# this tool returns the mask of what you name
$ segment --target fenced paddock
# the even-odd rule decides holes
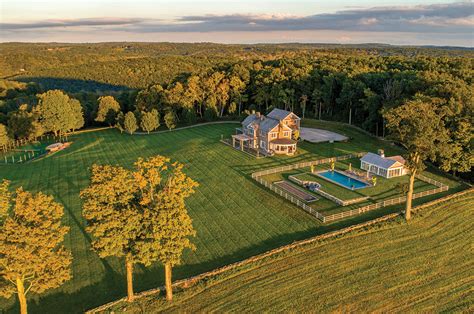
[[[281,181],[273,183],[277,186],[288,192],[301,200],[302,200],[306,202],[313,202],[317,200],[319,198],[317,198],[311,194],[298,188],[290,183],[285,181]]]
[[[345,218],[358,215],[373,210],[399,204],[406,201],[406,196],[402,196],[381,201],[354,209],[330,215],[324,215],[306,204],[293,194],[282,187],[275,185],[281,182],[271,183],[266,181],[262,177],[270,174],[274,174],[312,166],[350,159],[363,156],[366,153],[358,153],[300,163],[279,167],[272,168],[252,173],[251,177],[258,182],[296,205],[317,218],[324,223],[331,222]],[[413,194],[413,199],[415,199],[448,191],[449,187],[447,185],[423,175],[417,175],[416,178],[429,184],[436,186],[437,188],[416,193]],[[336,202],[335,197],[326,193],[325,194],[319,193],[321,195],[341,205],[342,200],[336,199],[341,202]]]

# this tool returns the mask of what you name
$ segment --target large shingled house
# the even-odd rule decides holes
[[[234,148],[238,142],[241,148],[245,146],[254,149],[259,149],[268,154],[280,154],[293,155],[296,151],[297,139],[300,128],[300,118],[295,114],[291,112],[279,109],[273,109],[267,116],[257,113],[251,114],[243,120],[240,130],[240,134],[232,135]]]

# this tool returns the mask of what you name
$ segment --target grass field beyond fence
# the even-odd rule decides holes
[[[471,211],[474,201],[474,192],[467,195],[416,212],[412,221],[408,224],[401,218],[367,227],[343,236],[309,244],[265,258],[198,282],[193,286],[175,294],[173,303],[168,303],[156,295],[140,298],[134,304],[119,303],[108,310],[118,313],[141,313],[144,308],[147,312],[174,313],[225,312],[246,313],[277,312],[309,312],[316,313],[349,312],[360,313],[375,312],[450,313],[457,312],[472,313],[474,306],[474,295],[472,291],[472,270],[474,266],[474,252],[465,249],[471,246],[471,240],[474,236],[474,222]]]

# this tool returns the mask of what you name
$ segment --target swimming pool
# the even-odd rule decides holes
[[[356,179],[352,178],[348,176],[343,173],[336,171],[324,171],[317,173],[317,174],[325,179],[334,183],[342,186],[348,189],[359,189],[364,188],[369,186],[369,184]]]

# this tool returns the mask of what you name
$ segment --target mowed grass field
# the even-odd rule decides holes
[[[343,133],[353,138],[349,143],[319,144],[302,143],[297,156],[268,158],[256,160],[219,142],[221,135],[228,136],[233,133],[237,124],[216,124],[150,135],[125,135],[114,129],[80,134],[69,138],[74,143],[67,149],[45,158],[25,164],[0,166],[0,178],[9,179],[14,187],[23,186],[25,190],[45,192],[52,195],[66,207],[64,221],[71,229],[64,243],[73,253],[73,279],[58,289],[51,290],[41,296],[30,295],[29,310],[33,313],[57,312],[64,313],[78,313],[126,295],[123,261],[113,258],[101,259],[91,250],[89,236],[85,231],[85,224],[81,214],[80,190],[88,185],[91,164],[116,164],[131,168],[138,157],[145,157],[161,154],[186,163],[186,172],[201,185],[187,203],[197,235],[193,240],[198,250],[185,252],[182,265],[174,269],[174,279],[183,278],[219,267],[294,241],[336,229],[398,209],[388,208],[329,225],[321,225],[318,221],[295,206],[254,182],[250,177],[250,173],[262,169],[295,162],[345,154],[360,151],[374,151],[378,148],[384,148],[388,154],[396,152],[396,148],[374,139],[354,129],[336,125],[316,122],[305,122],[309,126],[326,127]],[[158,264],[148,268],[136,267],[134,284],[137,292],[163,284],[163,270]],[[8,312],[15,312],[19,309],[13,297],[8,300],[0,299],[0,307]],[[465,187],[450,178],[439,177],[451,186],[449,194]],[[429,197],[415,203],[433,199]]]
[[[371,226],[361,231],[355,231],[340,237],[306,245],[238,268],[200,282],[190,288],[175,293],[173,303],[169,304],[161,298],[154,296],[145,297],[132,304],[119,304],[109,311],[132,313],[158,313],[175,313],[224,312],[247,313],[274,312],[309,312],[314,313],[347,312],[364,313],[371,312],[422,313],[457,312],[472,313],[474,309],[474,295],[472,288],[474,281],[474,253],[471,248],[474,235],[474,221],[471,213],[474,203],[474,192],[470,194],[435,206],[423,209],[415,214],[413,220],[407,223],[401,218]]]

